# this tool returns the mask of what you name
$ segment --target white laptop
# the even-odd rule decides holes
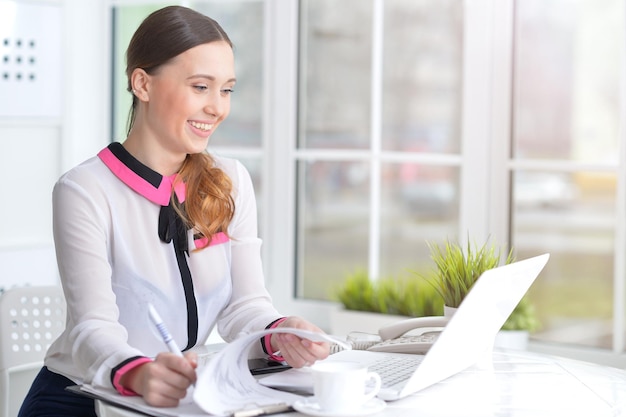
[[[370,371],[377,371],[377,363],[386,362],[383,366],[387,368],[393,366],[388,361],[400,361],[400,367],[406,374],[406,369],[413,365],[413,372],[409,371],[406,378],[391,385],[384,384],[377,397],[385,400],[394,400],[403,398],[456,374],[480,361],[492,348],[497,333],[547,263],[549,254],[539,256],[516,262],[486,271],[481,275],[432,346],[425,355],[379,352],[359,350],[346,350],[330,355],[326,361],[354,361],[367,364]],[[312,379],[308,370],[304,368],[280,372],[261,379],[260,383],[274,388],[298,391],[312,392]]]

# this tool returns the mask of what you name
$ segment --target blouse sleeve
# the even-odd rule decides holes
[[[57,183],[53,191],[53,231],[58,265],[67,303],[68,321],[65,334],[56,342],[63,344],[55,352],[71,353],[71,358],[57,358],[65,363],[69,361],[85,382],[101,386],[111,386],[111,370],[129,358],[141,356],[141,352],[129,345],[126,330],[118,321],[119,314],[111,284],[111,267],[109,263],[107,245],[107,230],[110,220],[100,207],[106,207],[106,201],[98,201],[98,193],[88,193],[84,187],[63,176]],[[98,187],[96,180],[89,186]],[[100,195],[104,196],[107,192],[103,191]]]

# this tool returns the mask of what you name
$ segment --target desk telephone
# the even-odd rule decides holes
[[[382,352],[408,353],[423,354],[427,352],[448,322],[448,318],[440,316],[433,316],[431,317],[421,317],[408,319],[380,328],[378,333],[381,338],[375,341],[369,340],[359,340],[358,336],[349,336],[348,339],[352,344],[354,349]]]

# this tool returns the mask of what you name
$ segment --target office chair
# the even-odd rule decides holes
[[[0,294],[0,417],[16,417],[22,402],[42,364],[47,349],[65,327],[66,308],[61,286],[33,286],[8,289]]]

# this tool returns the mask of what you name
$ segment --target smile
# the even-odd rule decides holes
[[[210,131],[213,127],[214,126],[213,124],[203,123],[192,121],[190,121],[189,124],[195,128],[205,131]]]

